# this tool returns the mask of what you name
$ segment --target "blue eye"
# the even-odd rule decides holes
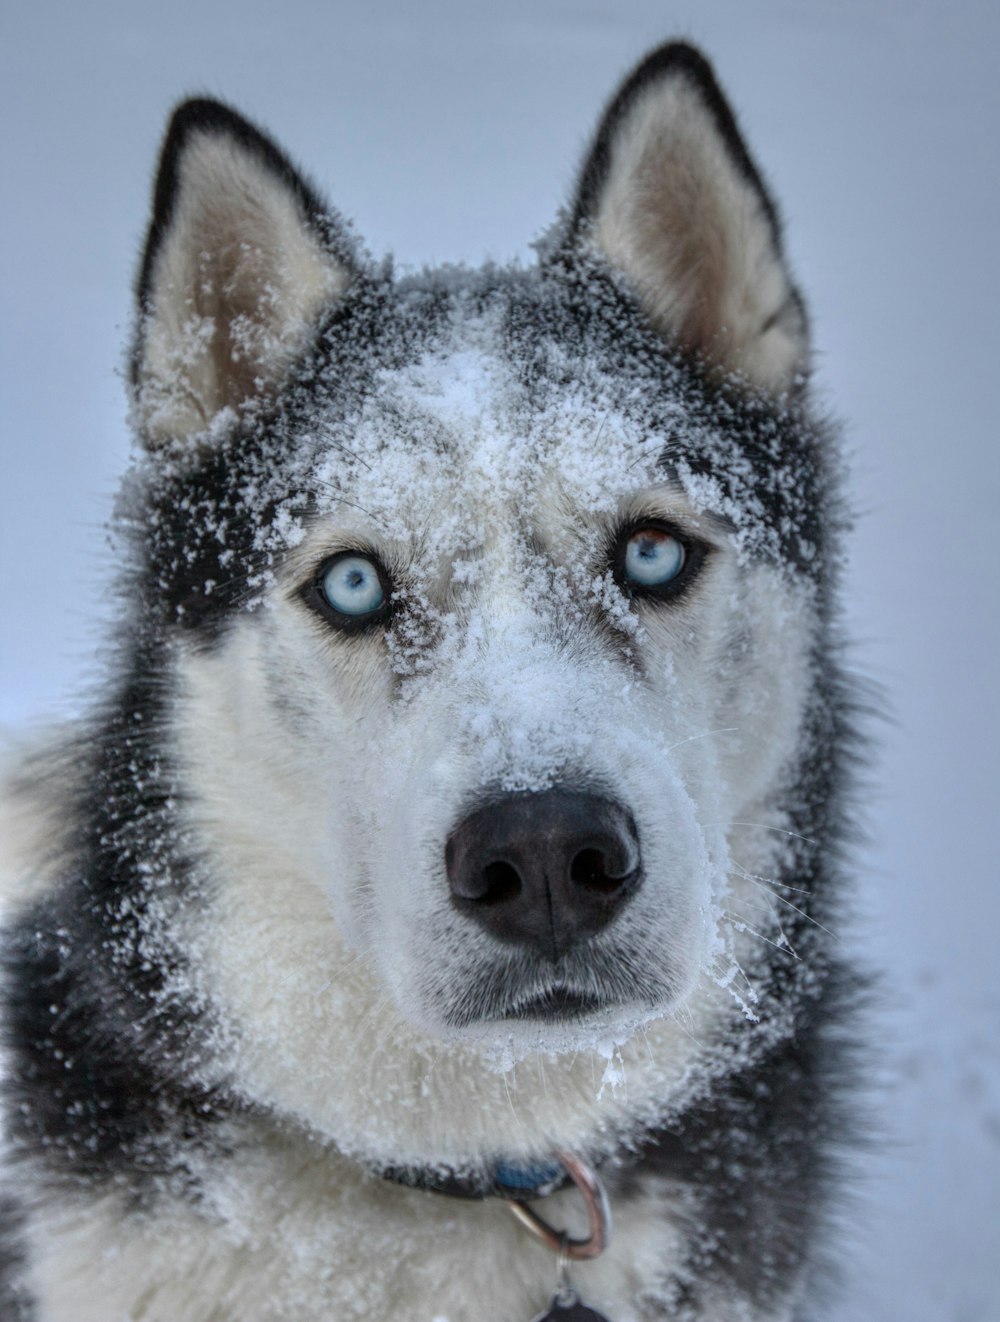
[[[677,578],[683,569],[687,558],[685,548],[679,539],[664,529],[647,525],[632,532],[625,546],[623,568],[625,581],[640,588],[655,588],[665,586]]]
[[[362,618],[379,612],[386,603],[386,591],[380,571],[372,560],[360,554],[347,554],[337,558],[324,567],[318,579],[318,586],[325,603],[338,614],[360,622]]]

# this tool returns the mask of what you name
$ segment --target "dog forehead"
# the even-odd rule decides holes
[[[528,531],[573,512],[598,515],[613,512],[630,493],[654,481],[663,437],[643,433],[630,422],[618,403],[593,380],[543,389],[526,385],[519,361],[486,341],[425,354],[412,364],[380,371],[375,388],[346,432],[339,428],[316,471],[322,514],[354,522],[344,505],[388,535],[426,536],[429,525],[450,530],[456,547],[487,541],[498,526],[518,523]]]

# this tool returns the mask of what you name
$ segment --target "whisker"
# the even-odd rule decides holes
[[[372,465],[362,458],[359,454],[340,442],[329,440],[328,439],[321,442],[325,446],[336,450],[361,464],[370,471],[372,471]],[[316,478],[315,481],[320,482],[324,485],[330,486],[331,484],[325,482],[321,479]]]
[[[814,839],[786,829],[777,827],[770,824],[754,822],[733,820],[729,822],[729,826],[750,827],[770,831],[803,841],[816,846],[819,842]],[[705,825],[715,825],[719,823],[711,822]]]
[[[667,747],[666,752],[668,753],[685,744],[723,733],[731,733],[738,732],[738,727],[720,727],[720,728],[706,731],[678,740]],[[714,823],[704,823],[710,825]]]
[[[720,958],[716,959],[714,966],[717,971],[715,978],[716,984],[734,998],[745,1016],[751,1022],[759,1022],[759,1017],[752,1007],[759,1004],[759,997],[750,979],[732,952],[726,952],[725,957],[729,965],[723,972],[720,968]],[[749,1004],[743,998],[733,984],[737,976],[742,978]]]
[[[774,889],[775,885],[783,885],[772,880],[749,873],[735,860],[733,860],[736,875],[754,884],[781,903],[828,935],[834,940],[839,942],[839,936],[810,914],[793,903]],[[811,894],[806,891],[801,891],[791,887],[784,887],[801,894]]]
[[[509,1071],[503,1070],[501,1077],[503,1081],[506,1096],[513,1118],[519,1122],[519,1118],[514,1101],[512,1097],[508,1080]]]
[[[755,929],[746,919],[732,911],[726,910],[723,914],[732,928],[741,933],[746,932],[784,954],[791,954],[794,959],[799,960],[799,957],[782,932],[782,941],[774,941]]]
[[[355,509],[364,514],[375,524],[386,530],[387,526],[384,520],[356,502],[352,501],[341,495],[336,495],[333,504],[341,503]],[[336,492],[337,488],[331,484],[326,483],[319,479],[314,479],[318,484],[326,487],[332,492]]]

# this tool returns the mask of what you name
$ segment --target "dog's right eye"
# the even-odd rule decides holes
[[[707,546],[684,534],[671,524],[658,519],[638,521],[623,528],[610,551],[615,578],[628,596],[668,603],[682,596],[699,570],[707,555]]]
[[[391,586],[385,572],[376,560],[359,552],[348,550],[323,562],[304,594],[306,601],[339,628],[350,631],[364,628],[380,622],[387,617],[390,607]]]

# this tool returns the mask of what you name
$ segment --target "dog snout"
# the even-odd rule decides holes
[[[638,890],[642,879],[639,839],[633,817],[621,804],[589,792],[556,787],[544,791],[512,794],[468,814],[451,835],[446,844],[446,866],[453,904],[500,940],[525,946],[555,959],[605,928]]]

